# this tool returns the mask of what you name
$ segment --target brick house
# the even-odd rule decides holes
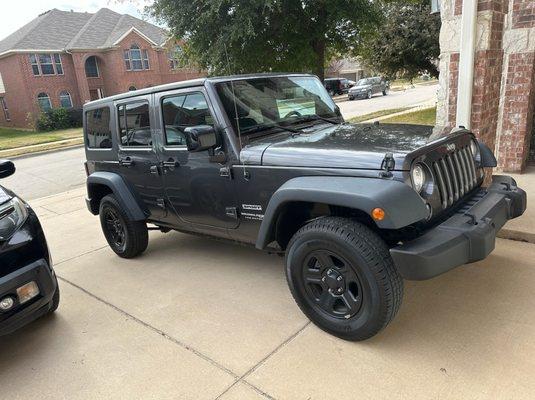
[[[459,104],[463,104],[468,115],[462,123],[468,126],[496,152],[500,169],[513,172],[523,172],[527,163],[535,161],[534,113],[535,109],[535,0],[440,0],[442,25],[440,41],[441,48],[440,65],[441,72],[437,114],[437,125],[448,126],[459,125]],[[470,37],[474,37],[473,48],[463,54]],[[467,105],[458,101],[460,96],[468,96]],[[463,39],[463,27],[468,27],[466,35]],[[470,16],[474,23],[470,26]]]
[[[167,31],[129,15],[121,15],[104,7],[94,14],[62,11],[55,9],[46,12],[0,42],[0,122],[0,126],[28,128],[34,126],[35,120],[41,111],[59,107],[80,108],[87,101],[127,91],[202,76],[198,70],[180,68],[178,56],[180,51],[179,43],[169,38]]]

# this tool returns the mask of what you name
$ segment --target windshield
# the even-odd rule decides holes
[[[321,120],[326,118],[336,120],[340,118],[339,111],[319,80],[313,77],[263,77],[223,82],[216,84],[217,91],[221,99],[227,114],[235,129],[239,129],[242,136],[264,129],[286,126],[305,120],[309,121],[313,119]]]
[[[371,79],[361,79],[359,80],[357,85],[360,86],[369,85],[373,82],[372,81]]]

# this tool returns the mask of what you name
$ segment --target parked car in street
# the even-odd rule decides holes
[[[52,267],[52,263],[45,237],[37,216],[30,206],[6,188],[0,186],[0,336],[10,333],[44,315],[53,312],[58,308],[60,297],[59,287]],[[8,177],[15,172],[15,165],[10,161],[0,159],[0,178]]]
[[[364,98],[371,99],[375,94],[382,93],[385,97],[389,91],[389,83],[380,77],[372,77],[370,78],[364,78],[359,80],[356,85],[350,88],[348,92],[348,96],[349,100]]]
[[[424,281],[459,266],[486,258],[494,248],[496,232],[510,219],[520,216],[526,208],[526,194],[510,176],[494,175],[491,186],[483,187],[484,168],[497,166],[492,151],[465,129],[444,130],[442,135],[432,135],[433,127],[412,125],[348,124],[343,119],[339,109],[316,76],[301,74],[261,74],[185,81],[131,92],[84,104],[84,132],[87,161],[87,206],[91,213],[99,216],[103,233],[113,251],[122,258],[133,258],[144,252],[148,245],[148,224],[164,232],[174,230],[249,244],[258,249],[285,255],[286,275],[292,295],[303,312],[319,327],[346,340],[363,340],[374,336],[394,318],[403,300],[403,279]]]
[[[324,85],[328,92],[330,96],[340,95],[344,94],[348,92],[351,86],[350,81],[345,78],[326,78],[324,81]]]

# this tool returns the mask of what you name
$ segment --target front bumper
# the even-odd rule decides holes
[[[14,308],[6,313],[0,312],[0,336],[11,333],[25,325],[33,321],[47,313],[52,308],[52,298],[57,289],[57,283],[56,276],[46,260],[41,259],[10,274],[0,278],[0,299],[8,295],[16,299],[16,289],[21,286],[32,281],[36,282],[39,288],[39,295],[25,304],[16,304]]]
[[[368,96],[367,92],[349,92],[348,95],[348,97],[353,98],[366,98]]]
[[[480,196],[475,203],[466,206],[444,222],[426,232],[421,236],[391,249],[390,253],[401,275],[407,280],[424,280],[437,276],[463,264],[470,263],[484,259],[494,250],[496,235],[506,222],[523,214],[527,204],[527,197],[525,192],[516,186],[516,182],[509,176],[494,176],[492,184]]]

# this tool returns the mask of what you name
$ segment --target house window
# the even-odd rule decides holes
[[[124,53],[125,66],[128,71],[135,71],[146,70],[150,69],[148,54],[147,50],[141,50],[137,44],[133,44],[129,50],[125,50]]]
[[[62,91],[64,92],[61,92],[59,97],[60,101],[60,106],[63,108],[71,108],[73,107],[72,100],[70,93],[66,91]]]
[[[32,69],[32,71],[35,76],[44,75],[63,75],[64,73],[61,60],[61,55],[57,53],[52,54],[30,54],[30,62]]]
[[[0,104],[3,110],[5,119],[6,121],[10,121],[11,120],[8,108],[4,98],[2,97],[0,97]]]
[[[168,56],[169,64],[171,70],[176,70],[180,68],[182,56],[183,56],[183,50],[181,46],[177,45],[174,48],[168,52]]]
[[[49,111],[52,107],[49,95],[46,93],[40,93],[37,97],[39,105],[42,111]]]
[[[86,77],[91,78],[95,78],[99,77],[99,72],[97,60],[96,56],[92,56],[86,59],[85,66]]]

